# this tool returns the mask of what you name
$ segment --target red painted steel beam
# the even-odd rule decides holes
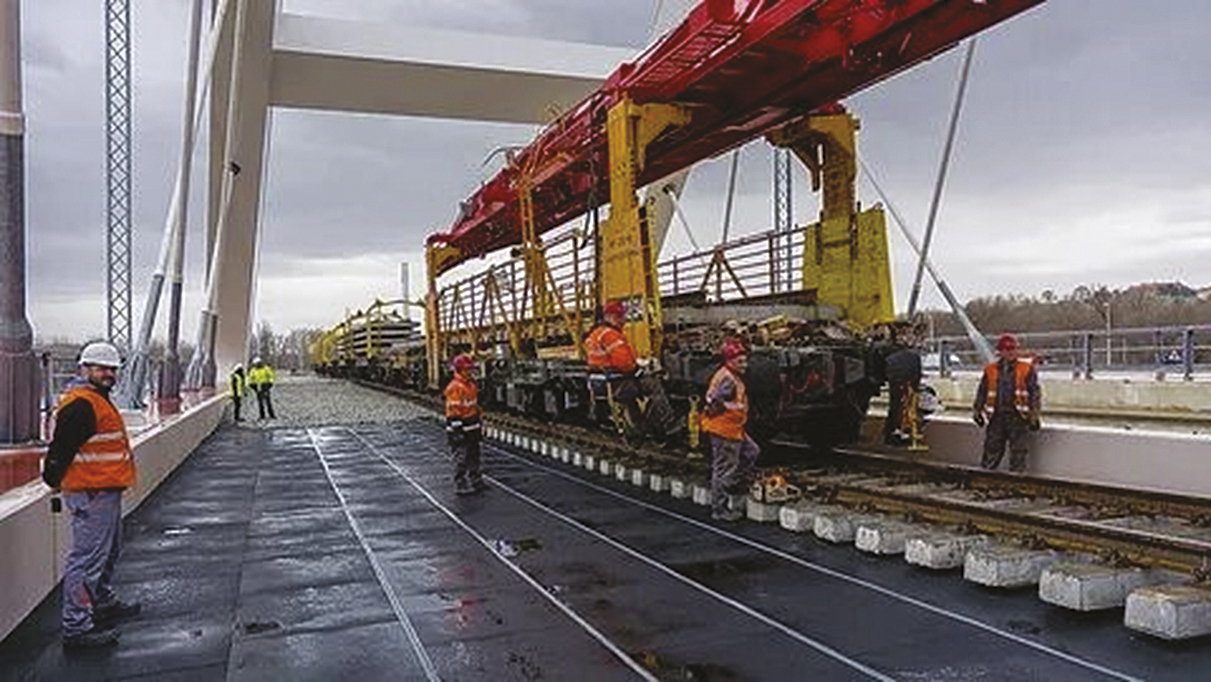
[[[530,169],[536,226],[540,235],[608,201],[607,143],[604,123],[608,109],[627,96],[639,103],[678,103],[691,109],[691,123],[667,132],[648,147],[645,166],[639,178],[639,187],[726,151],[861,90],[951,48],[960,41],[1045,1],[1035,0],[705,0],[690,12],[685,21],[633,62],[621,64],[600,89],[543,130],[512,162],[464,203],[458,219],[448,231],[429,236],[429,242],[454,246],[461,252],[446,268],[521,241],[517,191],[521,169]]]

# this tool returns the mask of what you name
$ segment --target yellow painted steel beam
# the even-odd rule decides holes
[[[641,357],[650,357],[659,352],[663,320],[655,274],[656,265],[645,214],[636,194],[636,179],[643,167],[646,147],[669,128],[688,124],[690,111],[677,105],[661,104],[638,105],[625,98],[608,111],[607,123],[611,201],[609,218],[601,224],[598,245],[599,304],[612,300],[626,300],[629,312],[625,333]]]

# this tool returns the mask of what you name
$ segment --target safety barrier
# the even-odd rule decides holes
[[[51,592],[61,579],[63,561],[70,539],[67,515],[51,512],[51,490],[38,479],[0,495],[0,547],[7,548],[0,555],[0,638],[6,637]],[[123,502],[125,514],[133,511],[174,471],[197,446],[217,428],[227,402],[226,396],[220,395],[206,400],[190,410],[151,427],[134,438],[132,444],[138,472],[138,483],[126,492]]]

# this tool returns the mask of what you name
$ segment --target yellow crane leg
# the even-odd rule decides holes
[[[600,284],[600,304],[613,299],[626,301],[629,313],[625,332],[640,357],[650,357],[659,352],[663,322],[655,273],[656,254],[652,252],[646,217],[636,194],[636,178],[643,167],[646,147],[669,128],[684,125],[690,121],[689,110],[677,105],[663,104],[638,105],[625,98],[609,110],[607,118],[610,178],[610,216],[601,224],[597,247]]]

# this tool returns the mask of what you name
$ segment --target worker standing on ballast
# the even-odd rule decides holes
[[[103,648],[117,644],[119,632],[112,626],[119,620],[139,614],[140,604],[120,601],[111,585],[121,548],[121,504],[123,491],[134,484],[136,475],[133,455],[123,418],[109,398],[121,360],[117,349],[107,342],[88,343],[81,353],[78,364],[84,381],[73,385],[61,396],[55,415],[55,428],[43,468],[43,482],[62,493],[62,500],[70,515],[71,547],[67,556],[62,585],[62,645],[67,650]]]
[[[641,433],[646,429],[655,433],[660,440],[671,441],[679,435],[681,428],[665,394],[659,377],[641,371],[635,349],[623,332],[626,322],[626,305],[623,301],[613,300],[603,305],[602,320],[590,332],[585,341],[587,363],[591,368],[604,374],[613,400],[623,408],[625,418],[631,431]],[[639,403],[639,399],[646,396],[648,400],[647,419]]]
[[[1025,472],[1028,451],[1027,432],[1040,430],[1041,392],[1035,367],[1030,358],[1018,358],[1019,343],[1012,334],[1004,334],[997,340],[996,349],[999,357],[998,361],[987,365],[977,389],[973,406],[973,421],[980,427],[987,425],[982,462],[985,469],[996,469],[1002,460],[1007,442],[1010,450],[1010,471],[1018,473]]]
[[[252,366],[248,373],[247,382],[257,396],[259,418],[263,421],[268,413],[268,419],[276,419],[271,393],[275,379],[274,370],[259,357],[253,357]]]
[[[452,359],[451,367],[455,375],[444,390],[447,439],[456,463],[455,476],[455,493],[461,495],[474,494],[484,489],[480,464],[480,442],[482,438],[481,412],[478,403],[478,390],[473,377],[475,362],[469,355],[461,354]]]
[[[242,421],[241,412],[242,399],[246,392],[247,384],[247,378],[242,364],[237,364],[232,371],[230,378],[230,388],[233,405],[234,421],[238,422]]]
[[[712,446],[711,505],[713,520],[737,521],[744,516],[744,510],[738,507],[735,500],[747,489],[760,449],[746,431],[749,406],[746,387],[743,377],[747,370],[749,351],[740,339],[730,339],[722,348],[724,363],[712,376],[705,395],[705,408],[700,421],[702,430],[710,435]]]

